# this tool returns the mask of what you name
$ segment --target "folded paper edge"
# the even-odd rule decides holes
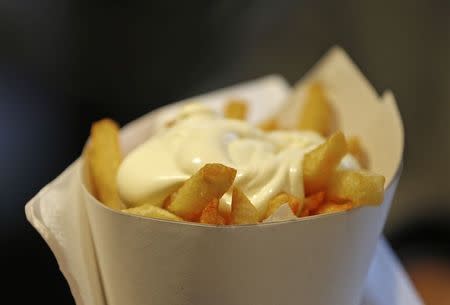
[[[292,114],[300,111],[301,106],[301,102],[298,101],[306,85],[323,73],[327,66],[333,66],[335,69],[344,71],[349,75],[354,75],[354,80],[358,82],[361,88],[364,87],[367,95],[368,103],[372,104],[376,103],[379,110],[390,116],[395,125],[398,132],[399,144],[398,150],[394,149],[396,154],[395,159],[395,166],[392,166],[392,172],[387,174],[387,182],[385,186],[385,191],[391,185],[400,170],[404,149],[404,128],[402,119],[394,95],[390,90],[386,90],[382,95],[378,94],[374,87],[358,66],[344,49],[337,45],[335,45],[323,55],[319,59],[294,85],[291,90],[293,94],[288,96],[286,101],[281,105],[278,113],[278,117],[281,115],[287,119],[282,122],[278,121],[282,126],[287,127],[292,124],[294,118]]]
[[[399,154],[397,162],[397,168],[395,172],[391,181],[387,183],[385,188],[386,190],[401,173],[403,168],[403,161],[405,146],[405,133],[404,126],[395,96],[392,91],[388,89],[383,92],[380,98],[381,103],[385,104],[385,107],[389,107],[391,111],[396,117],[394,121],[397,125],[397,130],[399,131],[400,147]]]
[[[319,61],[315,63],[301,79],[295,83],[294,88],[298,85],[303,83],[307,79],[311,76],[318,67],[326,65],[330,62],[339,61],[338,59],[340,58],[343,60],[340,62],[345,62],[345,64],[352,68],[352,69],[358,76],[363,82],[370,91],[374,98],[379,98],[380,96],[375,89],[371,83],[348,53],[339,45],[335,45],[322,56]]]
[[[289,84],[283,76],[279,74],[269,74],[269,75],[256,78],[226,87],[221,88],[210,92],[204,92],[191,97],[187,97],[177,101],[169,103],[162,107],[156,108],[151,110],[147,113],[124,125],[121,129],[121,133],[126,134],[129,132],[127,131],[133,129],[147,121],[148,118],[153,116],[164,109],[161,108],[168,107],[176,107],[183,104],[193,100],[201,99],[207,96],[215,96],[220,95],[228,91],[235,91],[246,87],[258,85],[261,86],[267,86],[268,84],[272,84],[276,85],[280,88],[286,89],[286,91],[291,90],[291,88]]]
[[[256,78],[208,92],[201,93],[191,97],[187,97],[180,100],[169,103],[163,106],[151,110],[147,113],[129,122],[121,127],[120,134],[122,145],[125,138],[130,138],[129,134],[137,130],[148,130],[149,134],[154,128],[159,126],[162,121],[164,122],[173,118],[172,112],[180,106],[193,101],[202,101],[204,98],[213,99],[228,92],[235,92],[244,89],[247,91],[257,87],[271,87],[287,93],[292,89],[284,77],[278,74],[272,74]],[[126,151],[131,147],[138,145],[139,141],[133,141],[124,146],[124,150]],[[280,105],[284,102],[284,98],[279,101]],[[156,118],[150,122],[150,118]]]
[[[397,127],[400,132],[401,140],[401,153],[403,157],[403,155],[405,147],[405,133],[403,121],[401,118],[401,113],[399,109],[397,101],[395,97],[395,95],[389,88],[382,93],[381,98],[382,102],[387,106],[390,107],[393,112],[396,116],[397,118],[396,122],[399,123]]]
[[[83,298],[79,287],[76,280],[69,269],[66,256],[64,255],[64,251],[55,237],[41,221],[39,217],[36,215],[35,210],[40,203],[41,197],[51,190],[58,182],[64,179],[75,172],[80,163],[80,159],[77,159],[58,176],[43,188],[31,199],[25,204],[25,214],[27,219],[30,223],[38,232],[47,244],[54,256],[58,264],[60,270],[67,281],[69,287],[72,295],[77,305],[86,305]]]

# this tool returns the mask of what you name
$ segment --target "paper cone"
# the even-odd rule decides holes
[[[379,207],[363,207],[346,212],[275,223],[266,223],[257,225],[216,227],[190,223],[181,223],[131,216],[109,209],[96,200],[81,183],[83,179],[82,160],[76,162],[72,179],[67,178],[82,198],[73,202],[79,204],[80,226],[88,225],[84,213],[88,216],[89,229],[84,227],[69,233],[81,240],[86,235],[89,242],[84,255],[70,255],[61,242],[49,243],[56,256],[64,250],[70,257],[68,264],[59,264],[65,274],[91,274],[88,292],[76,301],[80,304],[111,305],[141,305],[145,304],[186,305],[214,304],[227,305],[271,305],[278,304],[329,305],[357,305],[360,300],[367,272],[400,176],[403,145],[402,123],[392,93],[386,93],[381,100],[370,85],[342,50],[334,47],[295,88],[297,96],[303,95],[305,84],[311,80],[321,80],[338,114],[339,124],[346,134],[360,136],[369,153],[373,170],[386,176],[385,202]],[[280,114],[287,123],[292,123],[293,115],[302,106],[295,100],[286,101],[284,106],[280,105],[288,93],[288,87],[280,78],[270,77],[258,81],[196,98],[218,110],[229,97],[243,97],[249,101],[252,121],[256,122],[271,115],[281,107]],[[121,133],[122,144],[127,152],[143,141],[177,112],[178,103],[155,111],[126,126]],[[36,227],[41,213],[51,218],[50,212],[27,204],[27,217]],[[38,199],[47,200],[48,193],[43,190]],[[79,295],[77,285],[70,285],[74,295]],[[47,229],[39,227],[40,232],[46,239]],[[62,217],[68,218],[67,208]]]
[[[110,305],[178,304],[183,305],[213,304],[246,305],[250,304],[267,305],[281,304],[328,305],[356,305],[360,299],[365,277],[379,236],[384,224],[399,178],[403,141],[402,125],[392,95],[388,93],[382,102],[341,50],[334,48],[296,87],[296,94],[301,95],[306,84],[312,79],[322,81],[337,112],[340,124],[345,133],[359,135],[367,148],[375,171],[384,174],[387,179],[384,203],[378,207],[365,207],[342,213],[276,223],[244,226],[214,227],[191,223],[170,222],[129,216],[109,209],[95,200],[88,192],[84,194],[99,264],[106,301]],[[147,116],[136,123],[125,128],[122,140],[127,151],[145,139],[161,124],[174,114],[179,105],[171,105]],[[247,96],[255,120],[267,116],[270,112],[263,103],[269,98],[258,99],[251,94]],[[241,93],[238,89],[235,93],[225,92],[197,99],[218,108],[230,96]],[[296,106],[293,101],[287,101],[290,110],[282,115],[288,117]]]

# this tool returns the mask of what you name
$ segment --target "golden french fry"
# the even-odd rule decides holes
[[[325,95],[324,91],[322,87],[319,83],[313,83],[308,89],[306,99],[299,117],[298,126],[299,130],[312,130],[317,132],[325,136],[331,132],[331,128],[333,121],[333,112],[331,107]]]
[[[103,119],[92,124],[90,142],[86,154],[86,159],[91,177],[95,194],[98,200],[110,207],[114,209],[120,209],[124,207],[119,196],[116,181],[117,172],[122,158],[119,143],[119,127],[117,123],[110,119]]]
[[[233,190],[232,197],[231,220],[231,224],[254,224],[258,223],[259,215],[258,211],[243,192],[239,189],[235,187]]]
[[[172,201],[167,205],[167,209],[171,212],[183,218],[183,219],[192,220],[198,219],[205,206],[215,198],[217,199],[221,198],[226,191],[230,188],[236,175],[236,170],[221,164],[212,163],[205,165],[196,173],[183,184],[177,192]]]
[[[337,202],[349,201],[356,207],[362,205],[380,205],[383,201],[385,177],[363,170],[356,171],[352,170],[338,170],[333,174],[328,187],[327,194],[327,199]]]
[[[313,194],[305,198],[304,201],[303,207],[298,216],[300,217],[304,217],[312,215],[314,215],[319,208],[322,204],[324,200],[325,196],[325,192],[319,192],[314,194]]]
[[[275,118],[269,118],[259,123],[258,126],[261,129],[265,131],[272,131],[278,129],[278,124]]]
[[[183,219],[172,213],[162,208],[153,205],[149,203],[136,207],[122,210],[122,212],[129,214],[135,215],[152,218],[153,218],[176,221],[183,221]]]
[[[200,217],[200,223],[208,224],[223,225],[225,224],[225,220],[219,212],[218,208],[219,204],[219,200],[215,198],[204,208]]]
[[[357,160],[361,166],[362,168],[367,169],[369,168],[369,158],[367,153],[364,149],[358,137],[354,136],[353,136],[348,139],[347,143],[348,147],[348,152],[354,156]]]
[[[353,208],[353,206],[351,202],[337,203],[332,202],[328,202],[319,207],[319,208],[316,212],[316,214],[323,214],[340,212],[349,210]]]
[[[226,204],[222,205],[219,204],[219,213],[224,220],[225,224],[229,224],[231,221],[231,205]]]
[[[297,214],[298,208],[300,204],[300,199],[299,199],[292,195],[287,193],[280,193],[269,201],[267,209],[263,219],[265,219],[269,217],[282,205],[286,203],[288,203],[291,209],[294,214]]]
[[[173,200],[174,200],[177,195],[179,188],[178,189],[168,195],[164,200],[162,205],[166,210],[168,206]]]
[[[345,138],[342,132],[336,132],[327,139],[327,141],[305,155],[303,161],[303,173],[305,193],[309,195],[326,189],[329,180],[338,165],[347,152],[347,146]]]
[[[224,114],[226,118],[242,120],[245,120],[247,116],[248,108],[248,107],[247,103],[243,100],[230,100],[230,102],[229,100],[225,106],[224,113]]]

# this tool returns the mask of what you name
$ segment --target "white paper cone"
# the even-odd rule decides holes
[[[403,129],[393,96],[389,92],[381,100],[342,50],[334,48],[307,76],[296,88],[297,95],[302,94],[305,83],[312,79],[321,80],[329,94],[345,133],[360,136],[369,153],[374,170],[386,176],[387,180],[384,204],[378,207],[363,207],[346,212],[276,223],[266,223],[258,225],[215,227],[191,223],[180,223],[135,217],[111,210],[98,202],[84,188],[82,194],[84,200],[77,201],[87,212],[100,276],[98,281],[102,288],[101,296],[92,304],[129,305],[159,304],[190,305],[198,304],[249,305],[299,304],[308,305],[357,305],[360,300],[367,271],[399,179],[403,146]],[[277,78],[268,78],[252,84],[197,98],[217,109],[231,96],[245,97],[250,103],[253,122],[269,116],[286,96],[286,86]],[[179,105],[174,104],[149,114],[127,126],[120,135],[126,152],[140,143],[173,114]],[[293,109],[302,107],[291,99],[286,104]],[[31,221],[31,207],[26,214]],[[289,116],[285,109],[282,115]],[[80,186],[81,174],[77,181]]]
[[[107,300],[109,305],[130,304],[140,305],[147,304],[188,304],[271,305],[275,304],[336,305],[356,305],[360,298],[369,264],[396,187],[397,179],[386,192],[386,200],[380,208],[364,208],[342,213],[292,221],[235,227],[214,227],[192,224],[182,224],[135,217],[114,212],[96,203],[90,196],[86,198]]]

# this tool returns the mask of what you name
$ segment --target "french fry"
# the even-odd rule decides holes
[[[350,201],[356,207],[363,205],[378,205],[383,202],[385,178],[380,175],[374,174],[370,172],[362,170],[357,171],[351,170],[338,170],[333,174],[328,187],[327,194],[327,199],[336,202]]]
[[[225,224],[229,224],[231,221],[231,205],[225,204],[221,206],[219,202],[219,210],[218,208],[219,213],[224,220]]]
[[[103,119],[92,124],[90,142],[86,154],[86,160],[93,185],[95,195],[100,202],[114,209],[119,209],[123,208],[123,204],[120,199],[116,183],[117,172],[122,158],[119,143],[119,127],[117,123],[110,119]]]
[[[278,124],[275,118],[269,118],[259,123],[258,126],[261,129],[265,131],[272,131],[278,129]]]
[[[303,173],[305,193],[309,195],[326,189],[329,180],[338,165],[347,152],[347,146],[345,138],[342,132],[336,132],[327,139],[327,141],[305,155],[303,161]]]
[[[332,202],[328,202],[319,207],[319,208],[316,212],[316,214],[323,214],[332,213],[341,212],[349,210],[353,208],[353,206],[351,202],[337,203]]]
[[[220,214],[218,209],[219,203],[218,199],[215,198],[204,208],[200,217],[200,223],[209,224],[220,225],[224,225],[225,221],[224,217]]]
[[[263,219],[265,219],[269,217],[282,205],[286,203],[288,203],[293,213],[296,214],[300,205],[300,199],[299,199],[294,196],[290,194],[284,192],[279,194],[270,200],[265,214],[264,215]]]
[[[224,113],[224,114],[226,118],[242,120],[245,120],[247,116],[248,108],[248,107],[247,103],[243,100],[230,100],[230,102],[229,100],[225,106]]]
[[[213,163],[205,165],[196,173],[183,184],[177,192],[172,201],[168,204],[167,209],[171,212],[183,218],[183,219],[192,220],[198,219],[205,206],[215,198],[218,199],[222,197],[225,192],[229,189],[233,182],[236,175],[236,170],[221,164]]]
[[[231,224],[254,224],[258,223],[259,215],[258,211],[243,192],[239,189],[235,187],[233,190],[232,197],[231,220]]]
[[[331,133],[331,128],[333,121],[333,112],[331,107],[325,95],[324,91],[322,87],[319,83],[313,83],[308,89],[306,99],[299,117],[298,125],[298,129],[303,130],[313,130],[325,136]]]
[[[357,160],[362,168],[367,169],[369,168],[369,158],[367,153],[364,149],[358,137],[354,136],[353,136],[348,139],[347,143],[348,147],[348,152],[354,156]]]
[[[167,209],[168,205],[174,200],[177,195],[179,188],[178,189],[171,193],[164,199],[163,204],[162,206]]]
[[[122,212],[129,214],[135,215],[152,218],[153,218],[176,221],[183,221],[183,219],[172,213],[162,208],[153,205],[149,203],[136,207],[122,210]]]
[[[322,204],[325,198],[325,193],[323,192],[320,192],[313,194],[305,198],[304,201],[303,207],[298,215],[300,217],[304,217],[312,215],[316,214],[315,213],[319,208]]]

